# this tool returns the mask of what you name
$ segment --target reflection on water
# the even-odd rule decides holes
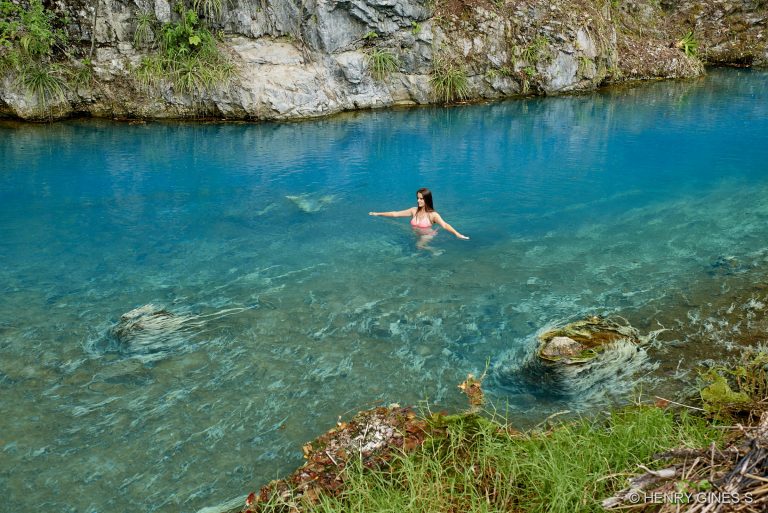
[[[768,255],[768,74],[728,70],[703,79],[577,96],[460,107],[355,113],[310,123],[246,125],[145,124],[129,125],[84,121],[42,126],[4,124],[0,129],[0,408],[7,413],[0,421],[0,491],[10,511],[44,507],[65,511],[192,511],[241,494],[294,468],[301,460],[301,444],[333,425],[338,417],[379,403],[428,401],[441,410],[465,407],[456,384],[490,365],[487,393],[523,427],[562,409],[588,410],[633,393],[639,379],[647,390],[689,386],[694,362],[726,354],[734,346],[761,340],[768,293],[762,286]],[[588,393],[556,393],[525,370],[539,329],[588,314],[621,315],[645,333],[665,329],[634,376],[598,376]],[[422,185],[433,189],[436,209],[471,241],[460,241],[441,230],[429,244],[434,251],[421,251],[406,219],[369,218],[367,211],[408,208]],[[119,338],[115,329],[122,315],[144,305],[155,305],[178,324],[157,337],[150,322],[136,340]]]

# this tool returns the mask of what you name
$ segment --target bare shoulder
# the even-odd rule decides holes
[[[430,212],[430,220],[434,221],[432,222],[437,222],[437,221],[442,219],[440,215],[437,211],[434,211]]]

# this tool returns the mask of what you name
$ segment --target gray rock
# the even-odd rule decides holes
[[[547,94],[572,90],[576,83],[576,74],[578,70],[578,62],[574,56],[561,51],[559,51],[556,56],[546,69],[546,73],[549,78],[544,85],[544,89]]]

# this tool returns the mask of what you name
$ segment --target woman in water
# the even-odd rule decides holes
[[[441,216],[434,210],[431,190],[425,188],[421,188],[416,192],[417,202],[417,206],[405,210],[385,212],[368,212],[372,216],[397,217],[411,217],[410,223],[414,230],[419,234],[420,238],[417,247],[424,249],[429,249],[427,244],[437,232],[431,228],[433,224],[437,224],[456,236],[457,238],[465,240],[470,238],[460,233],[449,224],[443,220]]]

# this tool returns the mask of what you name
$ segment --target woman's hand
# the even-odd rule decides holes
[[[457,238],[464,240],[469,240],[470,238],[470,237],[460,234],[456,234]]]
[[[381,214],[377,212],[369,212],[368,215],[371,216],[378,216]]]

